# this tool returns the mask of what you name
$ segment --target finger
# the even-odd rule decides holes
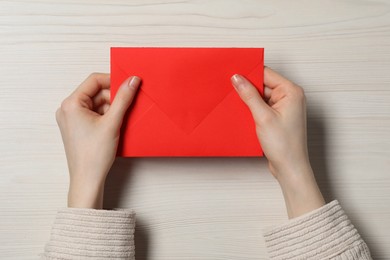
[[[268,104],[272,107],[286,97],[290,91],[286,90],[286,88],[277,88],[272,91],[272,94],[269,100],[268,99]],[[290,88],[290,90],[293,90],[295,88]]]
[[[110,74],[102,73],[92,73],[85,79],[75,91],[74,93],[81,93],[86,95],[91,98],[92,98],[102,89],[109,89],[110,85]]]
[[[287,79],[282,76],[268,67],[264,67],[264,85],[269,88],[272,89],[273,89],[279,86],[286,85],[292,85],[292,83]]]
[[[122,122],[124,116],[128,108],[131,104],[138,89],[141,83],[141,79],[137,76],[133,76],[124,81],[117,92],[108,112],[112,120],[115,122],[116,126],[120,126]]]
[[[271,112],[269,106],[265,102],[261,96],[256,88],[246,79],[243,76],[236,74],[231,79],[233,85],[241,98],[248,107],[252,114],[255,121],[258,122],[262,121],[263,118]]]
[[[108,103],[106,103],[101,105],[95,109],[95,112],[101,115],[107,114],[106,113],[109,109],[110,108],[110,104]]]
[[[264,88],[264,96],[265,100],[269,100],[271,98],[272,94],[272,89],[266,86]]]
[[[110,90],[108,89],[103,89],[96,94],[92,100],[93,102],[93,107],[96,108],[104,104],[110,104]]]

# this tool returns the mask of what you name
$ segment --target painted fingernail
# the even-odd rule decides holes
[[[232,76],[231,79],[233,85],[236,89],[238,91],[242,90],[245,86],[245,82],[243,78],[238,74],[236,74]]]
[[[130,80],[128,86],[132,88],[137,89],[139,86],[141,82],[141,78],[140,78],[137,76],[132,76]]]

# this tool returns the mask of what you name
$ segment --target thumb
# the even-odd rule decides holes
[[[255,121],[257,123],[261,122],[263,118],[271,113],[270,107],[268,105],[263,99],[260,94],[258,90],[253,86],[251,82],[241,75],[235,74],[231,79],[232,83],[240,97],[250,110]]]
[[[114,121],[115,125],[120,126],[122,123],[123,118],[127,110],[131,104],[139,87],[141,82],[140,78],[136,76],[132,76],[123,82],[119,88],[113,101],[108,112],[109,116]]]

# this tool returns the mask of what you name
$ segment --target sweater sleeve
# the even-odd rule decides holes
[[[264,235],[266,244],[270,258],[279,260],[284,259],[337,259],[341,260],[364,259],[371,259],[369,249],[358,233],[337,201],[334,201],[320,208],[302,216],[291,220],[286,224],[267,230]]]
[[[102,210],[74,208],[67,208],[58,211],[51,233],[50,241],[46,244],[42,259],[134,259],[135,252],[134,243],[135,215],[134,211],[124,210]]]

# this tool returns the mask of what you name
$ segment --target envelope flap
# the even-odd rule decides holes
[[[231,76],[237,73],[247,76],[262,92],[262,83],[263,49],[257,48],[111,48],[111,55],[112,63],[128,76],[137,75],[143,79],[141,90],[180,128],[189,135],[196,127],[233,89],[230,80]]]

